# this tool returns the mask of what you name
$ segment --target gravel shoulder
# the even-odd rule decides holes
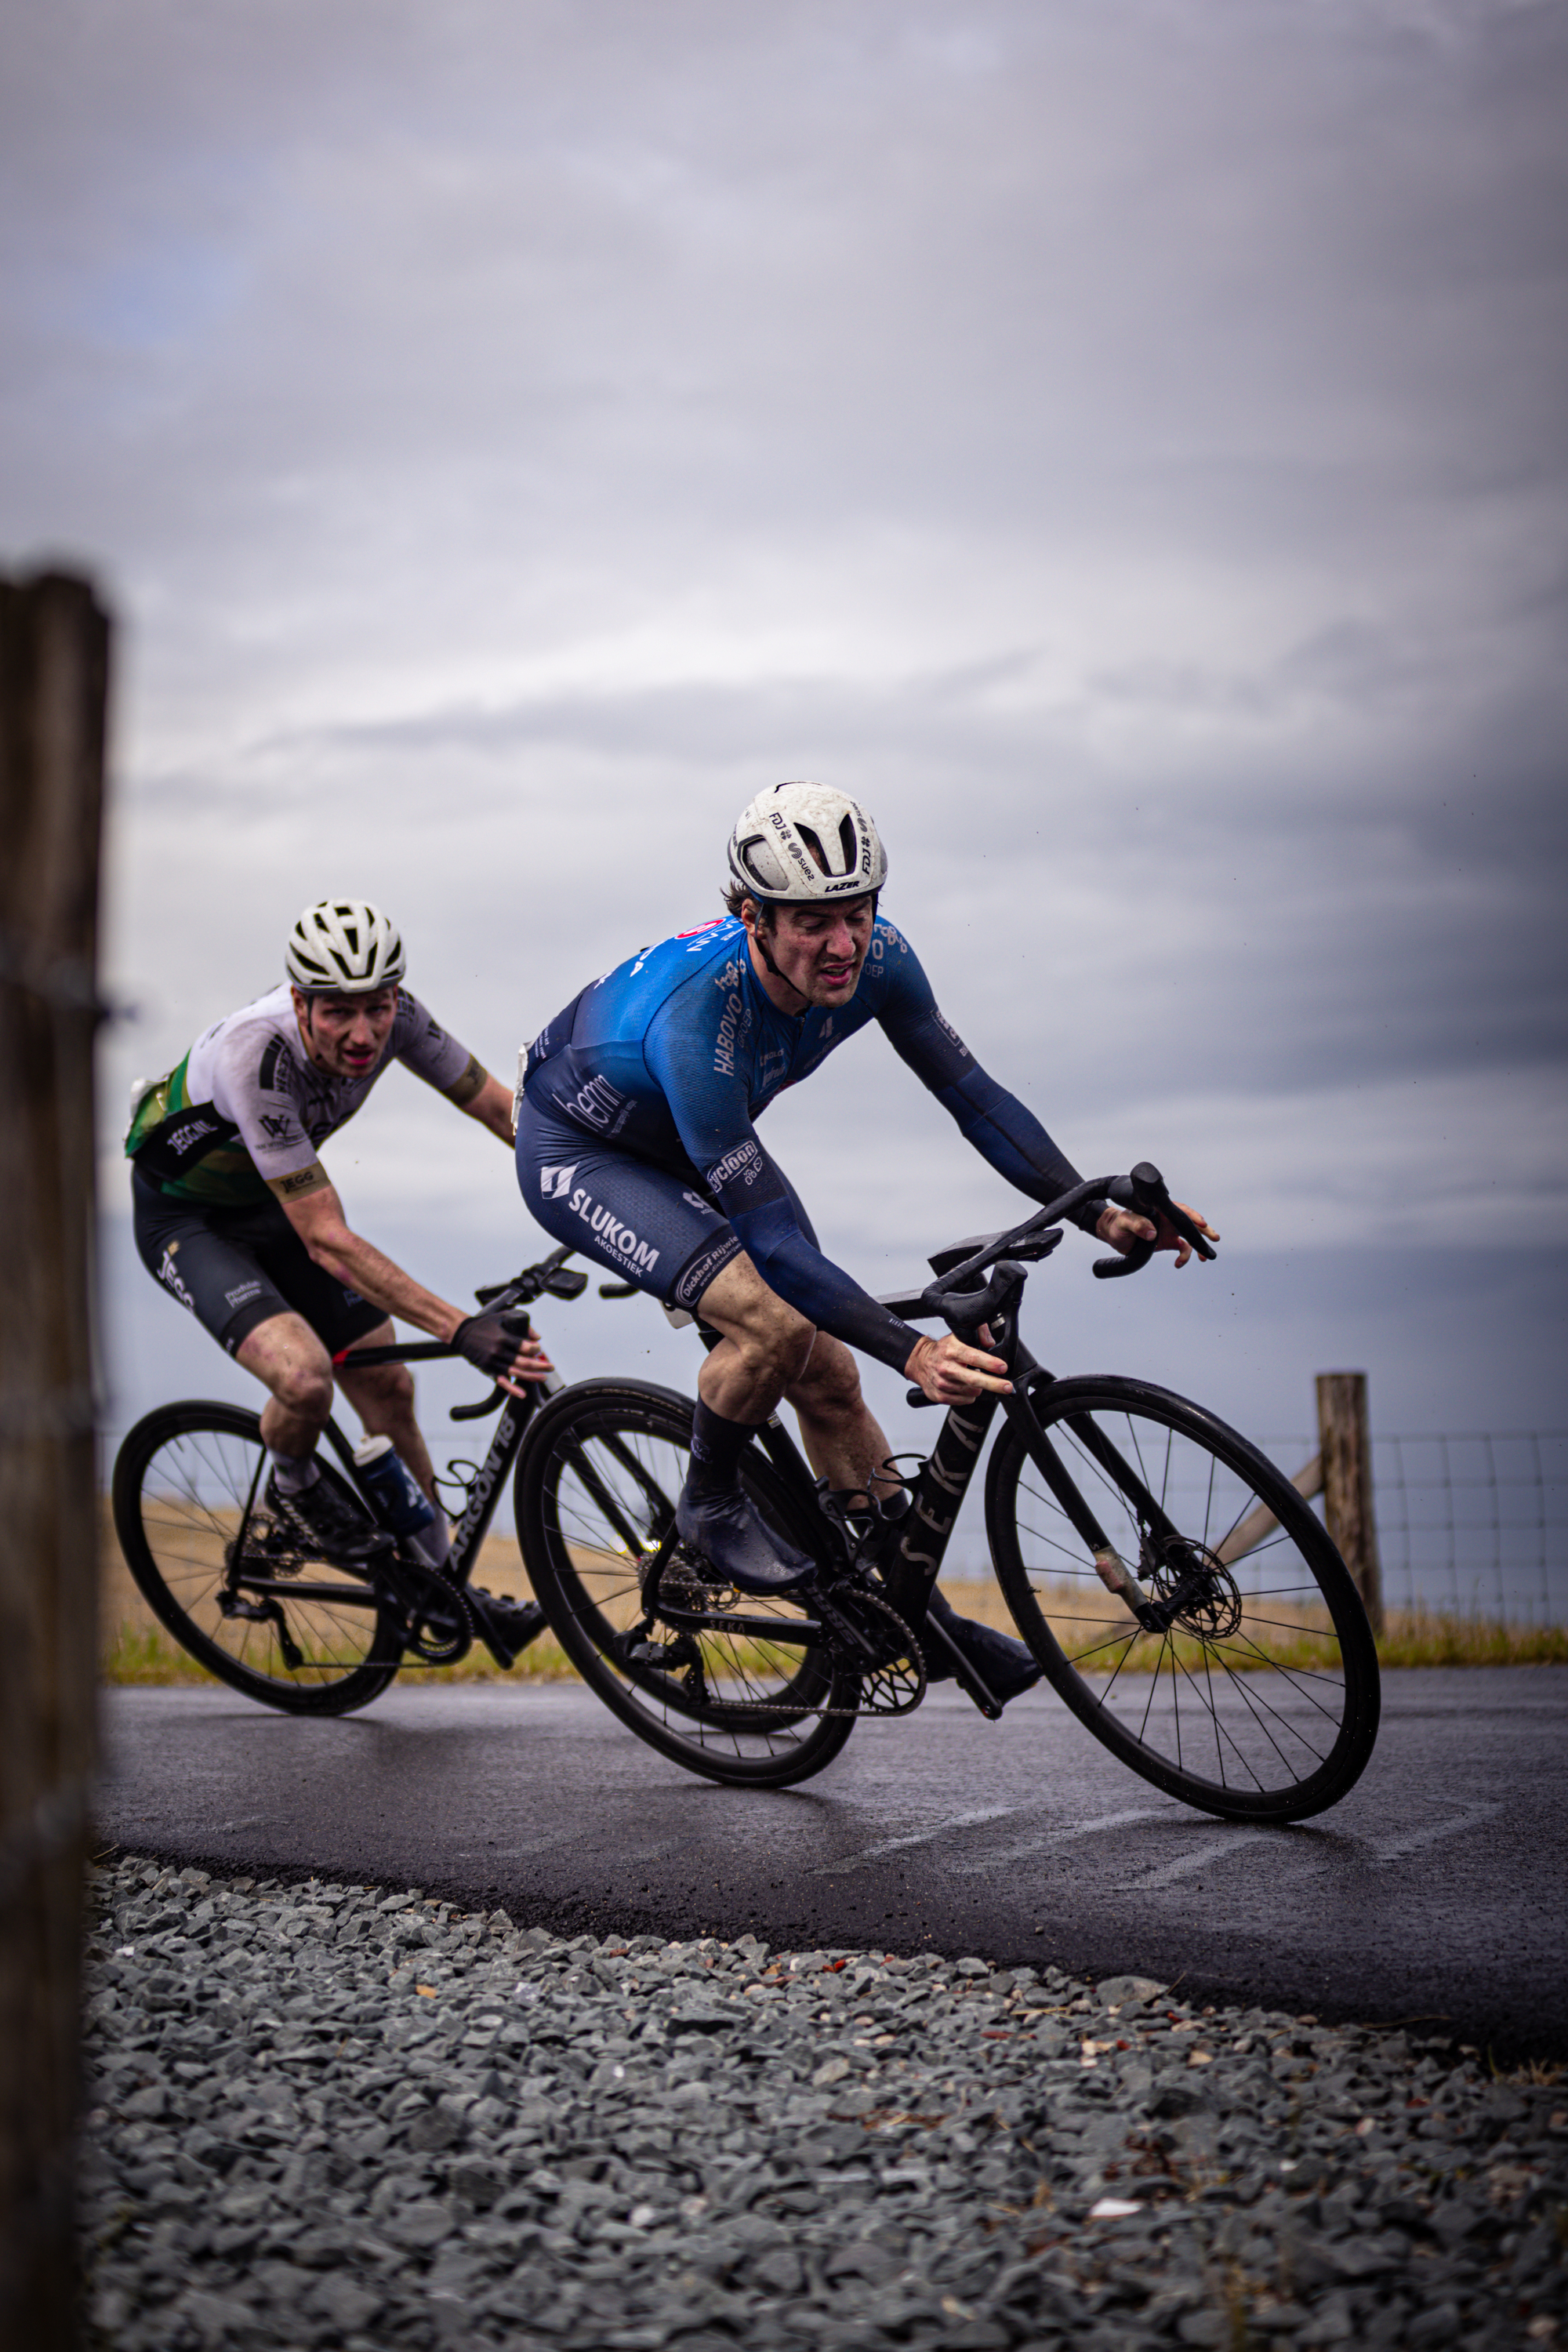
[[[226,1880],[121,1853],[94,1872],[87,2002],[88,2114],[82,2150],[83,2263],[92,2341],[115,2352],[202,2352],[205,2347],[604,2347],[614,2352],[799,2347],[1105,2347],[1241,2345],[1506,2347],[1558,2342],[1568,2326],[1568,2081],[1552,2065],[1497,2077],[1477,2051],[1262,2009],[1195,2010],[1149,1978],[1083,1979],[961,1957],[603,1936],[566,1938],[384,1885]]]

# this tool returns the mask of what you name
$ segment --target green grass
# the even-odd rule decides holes
[[[1384,1633],[1378,1645],[1380,1662],[1386,1668],[1560,1664],[1568,1664],[1568,1626],[1532,1627],[1417,1611],[1389,1613]]]
[[[1458,1667],[1568,1664],[1568,1627],[1525,1627],[1421,1612],[1392,1613],[1378,1654],[1384,1668]],[[167,1686],[201,1684],[213,1679],[161,1629],[122,1624],[103,1653],[100,1674],[103,1683],[117,1685]],[[518,1665],[505,1675],[480,1644],[456,1665],[434,1669],[411,1666],[404,1670],[408,1679],[420,1685],[497,1682],[552,1683],[576,1679],[576,1674],[553,1637],[545,1633],[531,1644]]]
[[[122,1625],[114,1638],[106,1644],[100,1660],[100,1682],[116,1686],[172,1686],[207,1684],[216,1679],[182,1649],[163,1629]],[[412,1664],[404,1670],[407,1680],[420,1684],[509,1681],[540,1683],[576,1679],[575,1673],[553,1637],[545,1633],[531,1644],[521,1662],[506,1675],[479,1644],[459,1664],[443,1668],[422,1668]]]

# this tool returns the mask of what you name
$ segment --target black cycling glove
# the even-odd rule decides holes
[[[498,1379],[509,1373],[521,1344],[531,1333],[530,1317],[525,1309],[515,1307],[504,1308],[489,1308],[464,1319],[451,1337],[450,1345],[474,1366]]]

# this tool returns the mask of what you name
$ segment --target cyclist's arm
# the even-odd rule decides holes
[[[709,1186],[767,1286],[814,1324],[900,1372],[921,1336],[879,1304],[810,1243],[797,1223],[786,1187],[751,1125],[742,1080],[715,1072],[712,1036],[703,1037],[696,1024],[668,1022],[652,1032],[644,1045],[648,1069],[663,1090],[685,1149]]]
[[[512,1114],[513,1097],[511,1088],[494,1075],[481,1072],[481,1082],[478,1089],[460,1099],[453,1088],[445,1090],[461,1110],[493,1134],[510,1150],[514,1146],[515,1133]]]
[[[420,1001],[402,990],[388,1053],[511,1148],[514,1139],[510,1089],[493,1075],[457,1039],[443,1029]]]
[[[879,1016],[895,1049],[944,1105],[963,1132],[994,1169],[1022,1192],[1044,1204],[1075,1186],[1081,1179],[1033,1115],[979,1066],[939,1010],[919,961],[910,950],[889,977],[889,998]],[[1158,1225],[1103,1201],[1089,1201],[1069,1220],[1125,1255],[1143,1240],[1175,1253],[1178,1269],[1192,1255],[1190,1245],[1162,1216]],[[1211,1241],[1220,1238],[1196,1212],[1186,1210]]]
[[[346,1223],[341,1201],[320,1161],[290,1176],[271,1181],[270,1187],[314,1263],[340,1282],[387,1313],[442,1340],[450,1340],[465,1318],[464,1311],[426,1290]],[[520,1346],[507,1381],[542,1380],[551,1370],[539,1341],[531,1336]]]
[[[889,975],[887,998],[878,1015],[894,1048],[947,1110],[967,1139],[1008,1182],[1042,1205],[1058,1197],[1082,1181],[1076,1170],[1032,1113],[983,1068],[940,1012],[924,971],[908,945]],[[1071,1219],[1087,1232],[1098,1232],[1107,1214],[1106,1203],[1089,1202]]]

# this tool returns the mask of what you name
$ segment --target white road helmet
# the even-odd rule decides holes
[[[406,967],[400,935],[387,917],[369,902],[347,899],[323,901],[305,908],[292,929],[286,951],[286,969],[289,981],[302,992],[366,994],[397,985]]]
[[[833,788],[808,782],[789,782],[768,788],[755,797],[742,814],[729,842],[728,861],[732,880],[746,893],[767,903],[814,903],[875,893],[882,887],[888,869],[886,856],[871,818],[853,799]]]

